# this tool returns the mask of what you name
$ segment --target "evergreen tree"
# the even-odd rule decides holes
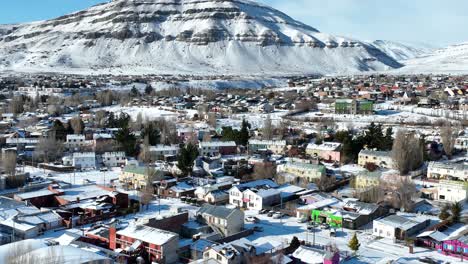
[[[353,236],[350,240],[348,244],[348,247],[355,253],[359,250],[360,246],[359,240],[358,239],[356,234],[355,232]]]
[[[249,130],[251,127],[251,125],[244,119],[243,119],[240,133],[239,137],[239,141],[238,143],[244,146],[246,146],[248,143],[250,137]]]
[[[153,87],[149,84],[145,87],[145,94],[148,95],[152,94],[153,90],[154,91]]]
[[[123,126],[125,127],[120,128],[118,132],[116,134],[116,140],[119,144],[121,148],[126,154],[128,156],[136,156],[137,152],[137,149],[136,138],[131,132],[128,126]]]
[[[52,134],[51,136],[55,138],[56,140],[60,141],[64,141],[66,140],[66,136],[68,132],[64,125],[63,124],[60,120],[55,120],[52,126],[51,132]]]
[[[462,208],[462,206],[460,202],[456,202],[454,203],[453,203],[450,209],[451,213],[451,222],[454,223],[458,223],[460,220]]]
[[[178,157],[178,168],[182,171],[182,175],[184,176],[188,176],[192,173],[195,159],[198,157],[198,148],[194,145],[191,143],[189,143],[180,149],[180,153]]]
[[[154,122],[149,122],[143,128],[141,136],[148,139],[148,144],[153,146],[158,144],[160,143],[161,135],[161,134],[158,128],[157,129],[157,124]]]
[[[130,97],[138,97],[140,94],[138,90],[135,86],[133,86],[130,92]]]
[[[393,143],[393,129],[390,127],[386,129],[385,135],[383,139],[384,142],[382,146],[382,150],[389,151],[392,149]]]
[[[449,209],[450,209],[448,205],[444,205],[441,209],[441,211],[439,215],[439,219],[442,220],[447,220],[450,216]]]

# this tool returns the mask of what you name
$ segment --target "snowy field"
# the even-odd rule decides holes
[[[115,168],[109,171],[103,172],[96,170],[85,171],[81,172],[79,171],[67,173],[62,173],[41,169],[29,166],[25,166],[25,172],[29,172],[31,176],[38,176],[43,177],[50,180],[54,180],[61,181],[75,185],[83,185],[87,184],[92,183],[103,185],[109,185],[112,180],[118,180],[119,175],[122,169],[118,168]]]

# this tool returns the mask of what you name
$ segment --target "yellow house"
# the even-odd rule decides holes
[[[353,186],[357,189],[368,189],[374,187],[379,186],[382,174],[380,171],[368,172],[370,171],[367,171],[360,173],[356,176],[355,181],[355,186]]]
[[[137,189],[141,189],[142,187],[146,186],[147,180],[148,171],[146,167],[140,166],[126,166],[122,171],[120,175],[119,176],[119,181],[124,184],[128,185],[131,188]]]
[[[284,173],[289,174],[301,178],[305,178],[309,181],[312,182],[316,180],[321,178],[322,176],[326,174],[326,169],[324,165],[318,164],[311,164],[311,163],[292,161],[278,167],[278,173]]]

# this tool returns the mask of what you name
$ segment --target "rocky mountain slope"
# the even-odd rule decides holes
[[[0,71],[52,71],[56,72],[134,74],[150,73],[185,74],[251,74],[256,75],[269,74],[273,75],[302,73],[345,74],[377,70],[381,71],[401,67],[400,63],[374,46],[358,40],[321,33],[316,29],[295,20],[285,14],[270,7],[247,0],[115,0],[85,10],[46,21],[0,27]]]

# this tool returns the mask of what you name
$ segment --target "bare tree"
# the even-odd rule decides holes
[[[82,134],[82,133],[84,129],[84,123],[80,117],[78,115],[70,120],[70,124],[74,132],[74,134]]]
[[[140,202],[142,206],[146,206],[147,210],[149,206],[154,197],[155,190],[154,185],[154,181],[160,180],[162,179],[162,175],[160,171],[158,171],[153,168],[147,167],[146,171],[145,184],[144,186],[140,186],[142,187],[140,191]]]
[[[215,127],[216,127],[217,123],[217,119],[216,114],[217,113],[211,112],[209,113],[208,114],[208,119],[207,121],[210,126]]]
[[[11,152],[9,151],[7,152],[2,154],[2,164],[5,171],[8,175],[13,176],[16,174],[17,160],[17,155],[15,152]]]
[[[276,177],[277,169],[275,164],[273,163],[265,163],[261,164],[258,164],[254,166],[254,170],[252,175],[252,179],[256,180],[263,179],[267,179],[274,178]]]
[[[98,127],[104,127],[105,123],[106,112],[102,110],[100,110],[96,112],[94,116],[94,125]]]
[[[266,120],[265,118],[262,130],[262,134],[263,138],[267,140],[271,140],[273,138],[273,134],[274,130],[272,122],[270,115],[267,115]]]
[[[456,134],[453,130],[450,124],[450,123],[447,122],[441,129],[441,134],[440,132],[441,139],[445,153],[449,159],[451,159],[453,152],[455,144],[456,138]]]
[[[23,112],[24,110],[24,101],[22,96],[14,96],[11,101],[10,104],[10,112],[14,114],[19,114]]]
[[[316,184],[320,191],[325,191],[330,188],[336,183],[336,177],[334,176],[329,176],[325,174],[322,174],[322,175],[318,181],[317,180]]]
[[[61,157],[62,157],[63,149],[63,143],[51,137],[44,137],[40,139],[38,144],[35,150],[34,154],[33,154],[36,160],[40,160],[46,162],[54,161]]]
[[[392,157],[395,167],[399,170],[402,175],[408,174],[409,172],[418,168],[423,164],[423,145],[413,132],[410,133],[404,130],[399,130],[396,134],[393,146],[392,153]]]

